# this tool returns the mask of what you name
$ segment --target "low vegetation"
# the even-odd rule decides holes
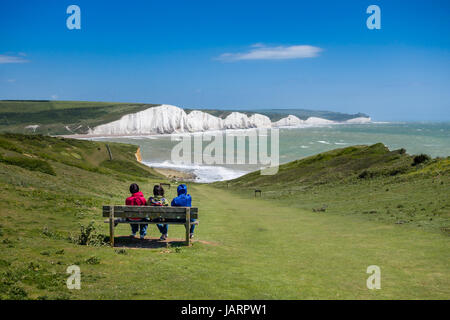
[[[120,119],[123,115],[142,111],[157,104],[119,103],[97,102],[69,101],[52,101],[44,100],[40,101],[20,100],[4,100],[0,102],[0,132],[31,133],[58,135],[69,135],[77,133],[88,133],[89,128]]]
[[[450,158],[440,158],[432,159],[427,155],[407,155],[403,149],[390,151],[382,143],[369,146],[354,146],[330,151],[281,165],[277,174],[272,176],[263,176],[257,171],[231,181],[215,183],[216,186],[251,196],[256,188],[262,190],[264,199],[281,202],[287,205],[317,212],[326,211],[318,209],[326,207],[327,214],[354,215],[364,216],[369,219],[395,224],[406,224],[439,232],[446,230],[450,224],[449,176],[450,172]]]
[[[53,169],[49,164],[48,162],[42,160],[24,157],[4,157],[0,156],[0,162],[2,162],[9,165],[12,165],[24,168],[28,170],[35,171],[39,171],[43,173],[52,175],[56,175]]]
[[[268,179],[253,174],[231,182],[228,190],[225,183],[214,185],[187,184],[195,206],[199,207],[200,223],[196,230],[194,246],[187,248],[171,243],[145,247],[148,240],[129,240],[130,226],[121,223],[116,229],[116,249],[103,244],[107,241],[108,227],[101,215],[101,206],[107,204],[123,204],[131,182],[137,182],[147,198],[156,183],[169,181],[135,161],[136,146],[110,143],[114,163],[105,166],[109,158],[105,143],[29,135],[2,134],[0,141],[7,141],[0,146],[1,157],[24,157],[45,161],[53,168],[55,176],[0,161],[0,299],[326,299],[448,299],[450,294],[448,238],[448,159],[435,159],[413,166],[413,158],[400,152],[390,151],[381,145],[338,150],[283,166],[279,173],[283,178],[273,177],[273,187]],[[382,290],[368,290],[366,286],[366,268],[374,264],[380,266],[382,274]],[[66,285],[68,266],[77,265],[81,270],[81,290],[69,290]],[[169,238],[183,239],[185,230],[180,226],[170,226]],[[160,237],[156,227],[150,224],[148,237],[155,239]],[[371,177],[358,178],[364,170],[382,172]],[[166,188],[166,196],[169,200],[176,195],[176,187]],[[255,198],[253,193],[256,186],[261,186],[262,197]],[[408,167],[405,172],[391,175],[392,169]],[[327,166],[334,166],[335,170],[319,173]],[[123,170],[132,164],[140,170]]]

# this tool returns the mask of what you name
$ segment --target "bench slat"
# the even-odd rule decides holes
[[[126,211],[118,212],[114,211],[114,217],[127,218],[142,218],[159,219],[157,218],[164,219],[175,219],[186,220],[186,213],[160,213],[134,212],[130,212]],[[195,219],[199,218],[197,213],[195,214],[191,214],[191,218]],[[104,212],[102,216],[107,217],[109,216],[109,212]]]
[[[185,207],[167,207],[145,206],[114,206],[114,216],[117,217],[150,218],[153,219],[159,218],[170,219],[186,219]],[[103,217],[109,217],[110,211],[111,206],[103,206]],[[198,216],[198,208],[191,208],[191,217],[197,220]]]
[[[114,206],[114,210],[118,212],[122,211],[135,212],[169,212],[184,213],[185,211],[185,207],[174,207],[154,206]],[[199,209],[195,207],[191,207],[191,213],[193,212],[197,213]],[[103,211],[108,211],[109,213],[110,207],[111,206],[103,206]]]
[[[115,223],[122,224],[126,223],[129,224],[178,224],[185,225],[185,223],[187,222],[179,220],[181,221],[158,222],[154,221],[138,221],[134,222],[126,221],[115,221]],[[199,223],[198,219],[197,221],[191,222],[189,223],[192,225],[198,225]],[[104,223],[109,223],[109,220],[105,220]]]
[[[115,224],[119,223],[140,224],[150,224],[161,223],[185,225],[186,229],[186,242],[187,246],[190,246],[190,235],[189,231],[191,225],[197,225],[199,221],[191,222],[190,219],[198,219],[198,208],[184,207],[169,207],[147,206],[103,206],[102,216],[110,218],[105,223],[109,223],[110,229],[110,242],[112,247],[114,247],[114,232]],[[154,221],[124,221],[115,218],[148,218]]]

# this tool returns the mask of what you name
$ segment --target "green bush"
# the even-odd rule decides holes
[[[72,239],[72,241],[80,245],[97,246],[99,246],[107,244],[107,239],[106,235],[98,234],[95,227],[94,222],[90,222],[87,227],[82,225],[80,227],[80,233],[77,238]]]
[[[415,156],[414,155],[413,162],[413,166],[415,166],[419,164],[427,162],[431,160],[431,157],[429,155],[425,154],[420,154]]]
[[[128,253],[128,251],[126,249],[122,248],[118,249],[117,249],[114,251],[118,254],[120,254],[127,255]]]
[[[49,230],[50,229],[46,226],[44,226],[42,232],[43,235],[52,239],[60,240],[66,238],[60,233],[56,232]]]
[[[26,291],[21,287],[17,285],[14,285],[9,289],[8,294],[8,299],[17,300],[24,300],[28,298],[28,295]]]
[[[55,176],[56,174],[52,167],[47,162],[42,160],[22,157],[0,157],[0,162],[10,165],[18,166],[31,171],[38,171],[46,174],[53,175]]]
[[[86,263],[91,265],[95,265],[100,264],[100,259],[98,257],[94,256],[91,257],[85,260]]]
[[[373,173],[368,171],[369,170],[365,170],[361,172],[358,177],[361,179],[367,179],[372,177],[373,175]]]
[[[0,139],[0,148],[4,148],[2,149],[13,151],[18,153],[22,153],[22,150],[19,148],[14,144],[6,140],[2,139]]]

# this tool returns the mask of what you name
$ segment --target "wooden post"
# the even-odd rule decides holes
[[[112,153],[108,144],[106,144],[106,146],[109,156],[110,161],[112,161],[113,160]]]
[[[186,225],[185,223],[186,231],[186,242],[187,246],[190,246],[190,208],[186,208]]]
[[[109,218],[110,236],[110,243],[111,247],[114,247],[114,206],[110,206],[110,214]]]

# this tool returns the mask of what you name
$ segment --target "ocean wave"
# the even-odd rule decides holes
[[[249,173],[248,171],[236,170],[220,166],[216,166],[193,164],[186,165],[184,164],[176,164],[170,161],[157,162],[153,162],[143,161],[142,163],[150,167],[167,169],[171,169],[180,171],[192,173],[196,176],[195,181],[202,183],[210,183],[218,181],[224,181],[234,179],[246,174]]]

